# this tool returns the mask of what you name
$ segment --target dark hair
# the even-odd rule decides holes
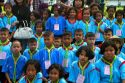
[[[28,65],[34,65],[35,68],[37,73],[40,72],[40,65],[38,61],[37,60],[29,59],[26,63],[23,69],[23,70],[26,75],[26,72]]]
[[[39,19],[37,21],[36,19],[35,26],[35,31],[38,24],[41,24],[43,28],[44,26],[43,22]]]
[[[59,14],[60,15],[62,11],[61,9],[60,11],[60,6],[57,4],[55,4],[52,6],[51,13],[54,13],[54,9],[56,8]]]
[[[85,36],[86,40],[88,37],[95,37],[95,34],[92,32],[87,32],[87,34]]]
[[[116,19],[119,13],[121,15],[124,16],[124,14],[123,10],[117,10],[115,15]]]
[[[67,15],[68,16],[69,16],[72,9],[73,10],[76,12],[76,19],[77,17],[77,9],[74,7],[72,7],[68,10]]]
[[[20,41],[16,39],[15,38],[12,42],[11,48],[12,47],[14,42],[19,42],[22,48],[22,45]]]
[[[80,0],[82,1],[82,9],[84,6],[84,0]],[[73,7],[75,7],[75,1],[77,0],[74,0],[73,3]]]
[[[89,10],[90,12],[90,8],[89,7],[85,7],[84,9],[83,7],[83,14],[85,10]]]
[[[97,6],[99,9],[100,11],[101,8],[99,4],[97,3],[93,3],[90,5],[90,9],[94,8],[93,7],[93,6]]]
[[[43,15],[43,12],[47,12],[48,14],[48,19],[51,15],[51,11],[48,9],[46,8],[42,10],[41,9],[40,14]]]
[[[53,38],[54,36],[53,32],[49,31],[45,31],[44,35],[42,36],[46,37],[50,37],[52,34]]]
[[[112,6],[108,6],[106,11],[107,11],[111,8],[113,8],[116,12],[116,6],[110,5]]]
[[[67,36],[72,37],[72,33],[69,31],[67,31],[63,33],[62,37],[63,37]]]
[[[53,69],[55,69],[59,71],[59,78],[63,78],[64,76],[64,70],[62,66],[58,64],[53,64],[49,67],[48,71],[48,75]]]
[[[10,31],[6,28],[4,27],[0,29],[0,32],[8,32]]]
[[[94,58],[94,53],[90,47],[91,46],[82,46],[77,50],[76,55],[78,58],[79,56],[83,50],[86,52],[86,58],[87,56],[89,60]]]
[[[40,17],[40,15],[38,11],[34,10],[30,13],[30,15],[33,14],[36,19],[39,19]]]
[[[112,29],[108,28],[107,27],[104,31],[104,33],[106,33],[111,32],[113,36],[113,32]]]
[[[28,41],[28,43],[31,43],[36,42],[38,41],[34,38],[30,38]]]
[[[96,19],[96,17],[97,13],[101,13],[103,19],[103,12],[100,10],[96,12],[95,13],[93,16],[94,19]]]
[[[75,33],[78,32],[82,32],[82,34],[84,34],[82,30],[83,29],[77,29],[76,28]]]
[[[102,45],[100,49],[101,49],[100,52],[100,54],[104,54],[105,50],[105,48],[107,48],[109,46],[113,47],[115,50],[115,54],[117,54],[117,48],[114,42],[110,40],[106,40]]]
[[[10,6],[12,10],[12,4],[7,2],[7,3],[4,4],[4,9],[5,11],[5,6]]]

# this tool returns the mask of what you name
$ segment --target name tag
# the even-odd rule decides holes
[[[51,64],[50,60],[46,60],[45,63],[45,69],[48,69],[51,65]]]
[[[85,77],[83,75],[79,74],[77,78],[76,83],[84,83]]]
[[[11,26],[12,25],[7,24],[6,27],[6,29],[7,27],[9,31]]]
[[[96,38],[99,39],[100,37],[100,33],[96,33]]]
[[[122,31],[121,30],[117,30],[116,33],[117,36],[121,36],[122,35]]]
[[[68,67],[68,59],[64,59],[63,62],[63,67]]]
[[[4,59],[2,60],[6,59],[6,52],[0,52],[0,59]]]
[[[59,30],[59,24],[54,24],[54,30]]]
[[[104,69],[104,74],[106,75],[110,75],[110,66],[108,65],[106,65]]]

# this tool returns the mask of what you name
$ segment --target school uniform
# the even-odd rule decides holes
[[[111,28],[111,26],[118,20],[115,18],[111,20],[108,18],[106,18],[104,22],[108,25],[109,28]]]
[[[87,46],[87,43],[83,41],[79,44],[76,43],[72,44],[72,47],[77,49],[77,50],[82,46]]]
[[[38,59],[37,55],[39,51],[37,50],[33,53],[31,53],[29,49],[25,49],[27,50],[24,50],[23,55],[24,56],[29,60],[29,59],[33,59],[38,60]]]
[[[112,66],[110,66],[107,62],[102,59],[104,58],[102,58],[98,61],[95,63],[96,69],[98,71],[99,83],[122,83],[122,80],[125,80],[125,71],[124,73],[125,67],[125,62],[122,58],[118,57],[114,57],[116,58],[113,60]]]
[[[35,33],[32,37],[36,39],[38,43],[38,50],[39,50],[45,47],[44,38],[43,36],[39,37],[38,37]]]
[[[96,79],[98,79],[97,75],[97,71],[95,70],[95,66],[91,63],[89,62],[86,66],[84,70],[85,71],[81,70],[81,69],[78,64],[80,63],[78,61],[74,61],[76,62],[73,62],[70,68],[69,76],[68,81],[70,81],[74,83],[98,83]]]
[[[77,58],[75,52],[76,54],[76,49],[71,46],[72,47],[68,48],[62,47],[58,48],[60,57],[59,61],[61,62],[63,69],[64,67],[65,72],[69,73],[69,69],[73,61],[75,61],[79,59]]]
[[[50,65],[55,63],[59,64],[59,56],[60,58],[59,53],[58,49],[57,49],[53,47],[52,48],[51,50],[48,50],[46,46],[45,48],[41,49],[38,54],[37,57],[39,57],[38,61],[40,62],[41,69],[44,77],[48,77],[47,70],[50,66]]]
[[[13,27],[11,27],[12,24],[17,21],[17,17],[13,15],[10,17],[4,16],[3,19],[4,27],[8,28],[10,32],[12,32],[16,31],[16,25]]]
[[[62,79],[59,79],[58,83],[67,83],[67,82],[64,78],[60,78]],[[48,83],[53,83],[50,81],[52,80],[48,81]]]
[[[15,62],[13,58],[13,55],[10,55],[6,60],[6,61],[2,69],[2,72],[7,73],[8,73],[10,79],[13,80],[13,79],[17,80],[21,77],[23,72],[23,68],[27,60],[26,57],[25,57],[22,55],[20,55],[16,63],[17,64],[14,64]]]
[[[125,55],[125,44],[124,44],[121,50],[121,53],[122,51]]]
[[[34,83],[42,83],[42,77],[43,77],[41,72],[38,72],[35,77],[35,79],[31,82]],[[19,83],[29,83],[25,76],[21,77],[21,79],[19,81]]]
[[[125,24],[122,20],[122,24],[120,24],[117,22],[114,23],[111,28],[113,32],[113,35],[116,35],[120,37],[121,38],[125,38]]]
[[[122,52],[121,52],[116,56],[123,58],[125,61],[125,54]]]
[[[64,33],[66,25],[66,21],[64,17],[60,16],[57,17],[59,18],[55,18],[54,16],[50,17],[49,17],[46,23],[46,30],[48,30],[54,33],[55,36],[60,36]]]
[[[0,19],[0,29],[4,27],[4,25],[1,17]]]
[[[33,33],[36,33],[35,27],[35,23],[31,21],[30,24],[30,28],[32,29]]]
[[[79,26],[79,21],[77,19],[74,23],[70,23],[68,19],[66,21],[66,31],[68,31],[72,33],[72,38],[74,38],[75,34],[75,29],[76,31],[78,24]]]

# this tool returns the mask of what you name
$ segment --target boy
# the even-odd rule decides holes
[[[3,83],[5,79],[5,77],[4,73],[1,72],[2,66],[4,65],[5,61],[5,60],[9,55],[11,52],[10,53],[11,42],[9,40],[9,30],[6,28],[1,28],[0,31],[0,81]]]
[[[75,53],[76,49],[71,46],[72,39],[72,35],[71,32],[65,32],[62,37],[62,41],[63,43],[62,47],[61,47],[58,49],[60,54],[60,59],[61,63],[64,68],[64,69],[68,76],[69,70],[69,69],[73,61],[77,60],[76,55],[75,57]]]
[[[37,47],[37,40],[34,38],[30,38],[28,42],[28,46],[29,48],[24,51],[23,55],[28,59],[36,59],[36,56],[38,52]]]
[[[62,41],[60,37],[55,37],[54,40],[54,44],[55,48],[59,48],[62,44]]]
[[[59,63],[59,56],[60,58],[58,49],[55,48],[53,44],[54,40],[54,34],[50,31],[46,31],[44,34],[44,41],[46,46],[44,47],[46,48],[41,49],[38,54],[37,57],[39,57],[39,60],[43,74],[44,77],[48,78],[47,70],[50,66],[50,65],[55,63]]]
[[[120,37],[121,38],[125,38],[125,24],[122,19],[123,19],[123,11],[122,10],[118,10],[116,13],[116,15],[117,21],[113,24],[111,28],[113,32],[113,35],[116,35]]]
[[[76,43],[72,44],[73,48],[79,49],[81,46],[87,46],[87,44],[88,43],[84,42],[84,37],[82,29],[76,29],[75,34],[75,42]]]
[[[96,47],[95,45],[96,37],[94,33],[90,32],[88,32],[85,37],[86,39],[87,45],[89,45],[92,49],[95,54],[94,58],[90,60],[90,62],[95,63],[100,57],[99,56],[100,48]]]
[[[104,30],[104,38],[105,40],[109,40],[113,35],[113,33],[111,29],[109,28],[108,28]]]

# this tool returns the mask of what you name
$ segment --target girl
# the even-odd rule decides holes
[[[17,23],[17,18],[14,14],[13,16],[12,10],[12,6],[11,3],[6,3],[4,6],[4,8],[6,12],[6,14],[3,18],[3,22],[5,27],[8,28],[9,32],[11,33],[11,37],[9,38],[12,38],[14,33],[16,29],[16,25],[18,22]]]
[[[22,56],[20,52],[22,49],[21,44],[18,40],[14,40],[16,41],[13,41],[11,48],[12,53],[6,60],[5,64],[3,65],[2,72],[5,72],[5,75],[7,79],[8,83],[10,83],[14,82],[14,83],[18,81],[21,76],[23,72],[23,68],[27,60],[25,56],[24,58],[23,54]]]
[[[75,7],[76,8],[78,12],[77,13],[77,20],[81,20],[83,17],[82,18],[83,14],[82,16],[82,10],[84,9],[82,9],[84,5],[84,0],[74,0],[73,3],[73,7]]]
[[[65,79],[64,78],[64,71],[62,67],[63,66],[61,66],[58,64],[53,64],[49,67],[48,72],[50,81],[47,82],[50,83],[67,83]]]
[[[95,68],[93,64],[89,62],[89,60],[94,58],[94,54],[92,50],[91,51],[90,47],[86,46],[81,46],[83,47],[80,47],[76,53],[76,54],[79,58],[79,61],[77,61],[73,62],[70,68],[69,76],[68,80],[71,82],[76,83],[98,83],[96,79],[98,79],[97,74],[97,70],[96,72]]]
[[[72,32],[72,36],[74,39],[74,34],[78,24],[79,23],[77,19],[77,10],[73,7],[69,9],[68,12],[68,19],[66,21],[66,31],[68,31]]]
[[[37,33],[34,33],[33,38],[37,38],[36,39],[38,43],[38,50],[39,50],[45,47],[44,40],[43,33],[42,29],[43,31],[43,24],[41,20],[37,20],[36,24],[35,25],[35,32]]]
[[[25,76],[21,77],[21,80],[20,78],[19,83],[42,83],[42,73],[40,71],[40,65],[38,61],[34,60],[28,60],[24,67],[24,72]]]
[[[46,23],[46,30],[48,30],[54,33],[54,37],[55,36],[61,37],[65,30],[66,23],[64,18],[61,16],[60,15],[61,12],[60,7],[60,6],[56,4],[54,5],[53,5],[52,9],[52,13],[54,13],[54,16],[52,16],[49,18],[48,19]]]
[[[102,58],[98,60],[95,64],[96,68],[97,71],[98,69],[98,76],[99,80],[98,78],[99,82],[97,83],[125,83],[125,71],[124,73],[125,67],[125,63],[124,65],[125,61],[121,58],[120,57],[116,57],[117,48],[115,44],[111,41],[109,40],[110,41],[105,41],[102,45],[100,53],[103,54]]]
[[[35,30],[34,26],[35,28],[35,23],[40,17],[39,12],[34,10],[34,12],[33,10],[30,14],[30,26],[32,29],[35,34]]]

